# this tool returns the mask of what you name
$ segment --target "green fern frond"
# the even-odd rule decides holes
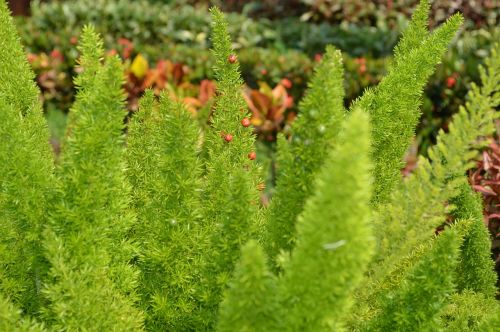
[[[447,213],[453,206],[445,206],[446,202],[460,194],[459,188],[465,181],[463,176],[468,169],[474,165],[470,162],[477,156],[476,148],[484,145],[484,137],[494,132],[494,120],[499,116],[495,109],[499,105],[498,90],[500,86],[500,60],[498,46],[492,50],[491,57],[486,60],[488,75],[482,75],[483,87],[479,88],[474,85],[468,96],[469,100],[452,119],[448,133],[440,132],[436,145],[429,150],[429,159],[420,158],[416,172],[400,185],[391,197],[391,203],[380,207],[375,216],[378,244],[377,256],[373,263],[376,270],[387,271],[387,264],[391,266],[396,257],[407,254],[419,243],[432,236],[436,227],[443,223]]]
[[[456,274],[457,278],[457,287],[459,291],[471,290],[477,293],[481,293],[490,298],[494,298],[497,292],[496,286],[497,276],[494,267],[494,262],[491,258],[491,242],[488,229],[484,226],[482,210],[483,210],[481,197],[472,191],[470,185],[466,183],[460,189],[460,195],[454,198],[451,203],[457,207],[453,212],[453,216],[458,219],[470,219],[472,223],[464,237],[464,241],[461,247],[460,254],[460,258]]]
[[[448,301],[449,303],[444,309],[441,314],[441,325],[446,332],[467,331],[473,332],[478,331],[481,324],[486,324],[490,319],[494,318],[495,314],[500,311],[500,305],[494,298],[488,297],[481,293],[476,293],[466,289],[465,292],[453,294]]]
[[[420,116],[419,108],[424,86],[436,66],[440,61],[447,47],[463,20],[461,14],[454,15],[445,23],[428,36],[418,34],[423,34],[423,18],[427,11],[423,8],[427,6],[424,1],[418,10],[415,18],[417,22],[410,25],[409,34],[405,35],[396,49],[396,62],[390,69],[388,75],[382,79],[378,86],[365,92],[363,96],[354,102],[351,109],[358,107],[368,112],[371,116],[373,131],[373,153],[375,181],[375,188],[373,201],[375,205],[387,202],[391,193],[399,181],[403,157],[411,142]],[[423,41],[417,43],[419,36]]]
[[[54,184],[52,151],[49,145],[49,132],[42,113],[40,101],[38,99],[39,91],[34,81],[34,73],[30,69],[5,2],[0,0],[0,64],[0,155],[0,290],[9,296],[13,303],[27,313],[34,313],[39,309],[41,280],[45,264],[43,260],[41,247],[41,231],[47,220],[48,204],[53,193]]]
[[[297,230],[297,242],[290,259],[284,266],[283,276],[280,281],[281,299],[283,310],[283,323],[288,331],[324,331],[341,328],[344,317],[352,304],[351,294],[361,280],[372,254],[373,242],[369,223],[370,217],[370,200],[371,164],[369,159],[370,149],[370,130],[368,116],[359,110],[352,113],[346,121],[337,145],[331,152],[318,176],[314,195],[307,201],[304,211],[298,219]]]
[[[297,217],[303,209],[305,201],[312,193],[312,184],[317,172],[323,164],[329,149],[333,146],[345,113],[343,105],[344,92],[343,85],[343,69],[341,52],[331,47],[327,47],[326,53],[317,67],[305,97],[299,106],[300,110],[299,115],[292,125],[292,137],[290,143],[281,135],[278,140],[278,152],[277,163],[279,167],[276,188],[267,212],[267,220],[264,242],[267,254],[274,260],[281,250],[288,251],[293,247],[295,240],[295,225]]]
[[[446,299],[454,290],[454,277],[452,271],[456,268],[459,254],[459,247],[462,241],[461,229],[452,228],[446,230],[433,241],[428,251],[422,255],[418,262],[407,272],[398,285],[382,293],[378,302],[381,307],[377,315],[361,330],[366,331],[434,331],[439,330],[439,313],[446,303]]]
[[[204,147],[208,152],[204,167],[206,172],[202,187],[200,207],[202,205],[200,226],[209,246],[202,254],[204,263],[203,277],[198,286],[202,304],[196,319],[201,320],[203,325],[200,329],[206,329],[214,325],[219,302],[240,254],[240,246],[248,241],[251,235],[256,233],[259,195],[257,188],[260,170],[248,156],[254,149],[254,136],[251,129],[242,125],[241,120],[248,115],[242,94],[242,85],[237,58],[232,48],[224,15],[216,8],[212,8],[213,29],[212,33],[213,51],[216,60],[215,69],[217,80],[217,92],[211,126],[207,131]]]
[[[55,329],[69,329],[118,330],[129,331],[142,329],[142,313],[134,307],[137,272],[132,269],[128,262],[136,252],[135,247],[126,237],[134,221],[134,214],[128,209],[130,188],[125,178],[123,123],[125,114],[123,108],[124,93],[121,88],[123,80],[120,60],[112,56],[98,69],[93,77],[89,75],[82,83],[74,109],[74,123],[65,145],[58,173],[61,183],[58,196],[52,210],[49,226],[45,234],[46,256],[51,265],[48,282],[44,291],[46,297],[50,304],[44,312],[44,316]],[[97,38],[93,30],[88,28],[81,37],[84,45]],[[93,48],[89,48],[87,52],[98,52]],[[96,56],[84,54],[87,59]]]
[[[395,61],[396,65],[402,65],[402,63],[409,54],[420,46],[425,39],[429,36],[430,32],[428,31],[429,15],[431,6],[428,0],[421,0],[419,4],[414,11],[408,27],[402,34],[402,36],[394,51],[395,55]]]
[[[432,147],[429,152],[430,159],[420,158],[417,169],[406,181],[402,182],[392,196],[389,204],[381,205],[375,213],[374,221],[377,238],[377,253],[371,263],[370,273],[366,280],[366,286],[358,290],[357,297],[358,312],[365,312],[367,304],[373,301],[375,294],[400,268],[401,257],[407,257],[434,235],[436,227],[446,221],[446,215],[452,211],[453,206],[445,204],[460,194],[460,189],[465,183],[464,173],[474,164],[470,162],[477,154],[473,149],[484,144],[481,138],[494,132],[493,120],[499,116],[494,110],[500,101],[494,97],[500,82],[498,52],[493,48],[491,57],[486,61],[488,75],[483,75],[483,88],[474,87],[469,96],[471,101],[454,116],[448,133],[441,132],[436,146]],[[486,277],[486,284],[490,283]]]
[[[138,217],[137,224],[134,228],[134,236],[142,248],[139,266],[141,270],[140,286],[145,311],[149,313],[145,326],[154,330],[184,330],[189,324],[189,318],[192,307],[193,295],[190,290],[199,278],[195,272],[200,266],[194,266],[197,259],[199,242],[197,225],[199,209],[199,186],[200,166],[198,154],[199,128],[187,110],[180,104],[172,101],[165,92],[161,95],[159,104],[155,102],[153,92],[149,89],[141,99],[139,111],[133,116],[129,127],[127,145],[128,177],[133,188],[132,193],[133,201]]]
[[[0,331],[19,332],[41,332],[46,331],[43,325],[36,322],[28,319],[22,318],[22,314],[21,310],[17,309],[14,305],[2,296],[0,296]]]
[[[278,330],[280,318],[278,312],[279,308],[277,304],[277,291],[276,278],[268,271],[267,264],[267,259],[260,245],[255,241],[251,239],[242,249],[241,258],[235,269],[233,281],[229,283],[229,289],[226,291],[225,298],[220,307],[219,316],[218,331],[242,331],[269,332]]]
[[[0,98],[6,103],[12,105],[15,112],[20,112],[23,116],[31,112],[41,113],[41,105],[38,98],[39,94],[39,90],[35,82],[35,75],[29,64],[25,53],[21,45],[19,37],[8,8],[6,1],[0,1],[0,79],[2,83],[0,86]]]

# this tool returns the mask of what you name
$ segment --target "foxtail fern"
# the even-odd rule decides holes
[[[383,289],[393,287],[391,280],[396,276],[404,274],[418,257],[420,246],[434,236],[436,227],[445,222],[447,214],[452,212],[453,206],[446,203],[459,196],[465,180],[463,175],[472,165],[471,160],[478,154],[473,149],[485,144],[481,138],[492,133],[494,129],[494,121],[499,115],[493,110],[499,105],[498,92],[500,74],[498,45],[486,61],[487,69],[481,69],[483,88],[473,85],[469,97],[470,101],[455,115],[447,133],[441,131],[437,144],[429,150],[429,159],[421,157],[416,172],[400,184],[392,195],[390,203],[381,205],[376,211],[374,221],[378,244],[376,255],[371,263],[370,273],[366,280],[366,287],[360,288],[357,293],[357,314],[370,316],[374,309],[377,296]],[[491,272],[487,272],[489,264],[486,251],[476,255],[480,262],[475,272],[467,268],[469,273],[479,273],[482,279],[476,281],[479,288],[472,288],[473,290],[490,289],[489,295],[495,287],[487,284],[494,281]],[[475,231],[477,221],[471,220],[472,226],[467,228],[471,235],[466,235],[466,239],[470,236],[480,239],[480,232]],[[476,250],[486,250],[483,232],[483,240],[479,240],[482,244],[475,243]],[[355,326],[359,320],[354,313],[352,320]],[[466,214],[462,216],[470,219],[477,215]],[[401,257],[410,260],[401,265]],[[463,249],[468,248],[465,240]]]
[[[488,236],[482,221],[481,204],[466,182],[465,173],[493,130],[500,101],[500,45],[494,47],[481,72],[482,87],[472,86],[467,104],[455,115],[447,133],[441,131],[427,158],[420,157],[416,171],[403,181],[399,174],[402,157],[415,130],[422,88],[462,20],[457,14],[432,33],[427,28],[429,1],[422,1],[397,47],[387,76],[344,112],[341,54],[329,47],[312,80],[289,139],[281,136],[278,143],[278,176],[275,194],[268,209],[259,205],[260,168],[254,159],[254,136],[243,120],[248,116],[241,93],[241,80],[237,55],[233,52],[224,16],[218,9],[212,9],[213,40],[217,92],[210,118],[203,131],[183,106],[164,92],[158,98],[148,90],[125,128],[122,66],[118,57],[104,57],[102,42],[90,26],[81,35],[77,98],[73,107],[60,158],[55,166],[36,87],[4,2],[0,6],[0,181],[0,330],[11,331],[171,331],[429,331],[496,331],[500,320]]]
[[[373,200],[375,204],[387,202],[390,198],[390,194],[398,182],[404,154],[408,148],[414,135],[415,129],[420,116],[420,104],[424,86],[442,57],[463,19],[461,15],[457,14],[451,17],[448,21],[431,33],[425,28],[428,17],[429,6],[428,1],[424,0],[420,4],[415,13],[411,24],[396,48],[395,60],[388,73],[375,88],[367,90],[350,108],[358,107],[368,112],[371,116],[373,135],[373,147],[374,173],[375,179]]]
[[[119,59],[115,57],[107,58],[104,64],[99,64],[102,53],[98,37],[91,27],[86,27],[82,35],[83,43],[81,49],[85,59],[94,59],[92,65],[97,68],[95,74],[77,82],[81,82],[74,108],[74,121],[65,145],[57,173],[61,182],[51,214],[49,227],[45,234],[45,248],[47,258],[51,265],[44,293],[50,304],[43,315],[56,329],[137,330],[142,326],[142,313],[134,307],[137,274],[128,263],[137,250],[127,239],[127,233],[134,221],[134,215],[127,208],[129,201],[129,187],[125,178],[123,127],[123,110],[122,71]]]
[[[268,255],[274,260],[281,250],[287,251],[291,249],[295,240],[295,225],[297,217],[303,209],[306,199],[311,195],[313,179],[321,166],[338,133],[344,115],[343,98],[344,98],[342,57],[339,51],[329,46],[320,63],[316,68],[305,97],[299,106],[299,115],[292,125],[292,136],[289,142],[283,135],[278,138],[278,155],[277,160],[279,171],[275,191],[269,208],[267,212],[268,216],[264,238],[264,242]]]
[[[240,264],[222,307],[219,325],[224,330],[246,331],[253,323],[257,331],[324,331],[342,327],[342,322],[352,302],[349,295],[361,280],[366,265],[370,258],[373,245],[369,223],[370,215],[369,203],[370,199],[370,169],[369,154],[370,146],[368,117],[358,110],[349,117],[339,138],[339,142],[326,159],[315,183],[315,192],[306,203],[304,211],[298,219],[297,232],[297,244],[290,256],[283,265],[283,274],[277,279],[267,271],[260,247],[253,242],[245,246]],[[255,266],[249,266],[251,257],[256,260]]]
[[[145,310],[148,314],[146,326],[154,330],[167,328],[184,329],[193,307],[192,299],[194,295],[190,288],[197,282],[196,269],[198,242],[200,238],[197,225],[199,199],[198,194],[200,170],[198,156],[199,129],[196,123],[182,105],[171,100],[166,93],[162,94],[158,104],[154,99],[153,92],[149,89],[141,100],[139,112],[133,116],[129,127],[127,145],[128,177],[133,187],[132,194],[134,206],[138,215],[137,224],[134,228],[134,234],[142,248],[139,266],[141,270],[140,286]]]
[[[486,296],[491,298],[495,296],[497,291],[495,285],[497,280],[497,276],[494,270],[494,263],[489,252],[491,244],[489,232],[483,221],[483,211],[482,202],[480,196],[472,191],[472,188],[467,184],[463,184],[460,189],[460,194],[451,201],[456,207],[452,214],[455,218],[462,219],[471,219],[471,225],[465,235],[464,240],[460,252],[460,262],[457,269],[457,286],[459,291],[471,290],[478,293],[482,293]]]
[[[373,241],[369,223],[370,217],[371,177],[369,121],[367,116],[358,110],[352,113],[346,122],[338,144],[331,152],[317,178],[314,195],[308,200],[297,224],[297,243],[291,254],[289,261],[285,262],[280,293],[283,303],[284,315],[282,319],[287,330],[296,331],[306,330],[315,331],[323,331],[341,328],[343,319],[351,305],[351,294],[360,281],[371,256],[373,248]]]
[[[204,253],[205,264],[203,286],[201,298],[205,301],[201,315],[203,320],[209,325],[213,324],[211,317],[216,313],[223,289],[230,278],[235,263],[239,256],[240,245],[248,240],[250,234],[254,233],[258,212],[258,193],[257,186],[259,177],[257,168],[248,156],[253,150],[254,137],[252,131],[241,124],[242,119],[247,116],[247,111],[242,95],[242,81],[236,56],[231,47],[231,43],[227,30],[227,24],[222,13],[214,7],[211,11],[213,20],[212,41],[214,46],[213,51],[216,61],[214,69],[217,80],[217,94],[211,128],[207,133],[205,147],[209,153],[204,167],[206,171],[201,198],[203,205],[201,210],[202,218],[202,226],[210,244],[210,249]]]
[[[39,310],[41,299],[41,276],[46,266],[43,257],[40,243],[42,227],[47,221],[48,205],[53,193],[53,162],[52,153],[48,144],[49,134],[38,98],[39,91],[34,82],[34,74],[30,69],[16,33],[5,2],[1,0],[0,8],[0,135],[0,293],[8,294],[13,303],[25,312],[32,314]]]

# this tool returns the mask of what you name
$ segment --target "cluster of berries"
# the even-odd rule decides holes
[[[245,117],[241,121],[242,126],[246,128],[250,126],[251,122],[249,118]],[[232,54],[228,56],[228,61],[231,65],[232,64],[236,63],[237,59],[236,55]],[[233,135],[228,133],[223,135],[224,140],[228,143],[232,141],[233,139]],[[253,151],[248,154],[248,158],[251,160],[255,160],[256,159],[256,155],[255,151]]]

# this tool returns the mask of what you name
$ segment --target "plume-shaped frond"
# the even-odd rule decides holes
[[[232,49],[224,15],[216,8],[212,8],[213,29],[212,33],[213,51],[216,60],[215,69],[217,80],[217,94],[211,128],[207,131],[205,147],[209,153],[205,165],[206,172],[201,195],[201,210],[202,220],[200,224],[210,247],[203,251],[203,259],[206,263],[204,270],[204,278],[199,284],[203,304],[197,316],[204,322],[196,329],[204,329],[214,324],[218,306],[227,282],[240,255],[240,245],[247,242],[251,234],[256,232],[255,227],[258,214],[258,195],[257,184],[259,180],[259,170],[248,156],[254,149],[254,137],[251,129],[242,125],[241,121],[247,114],[242,94],[242,84],[237,57]]]
[[[439,316],[441,309],[445,307],[446,300],[454,289],[453,271],[456,267],[459,254],[459,247],[462,241],[462,230],[453,227],[446,230],[431,242],[429,249],[424,252],[414,266],[406,272],[397,285],[380,294],[377,302],[380,306],[379,310],[375,317],[361,330],[366,331],[434,331],[439,329]]]
[[[218,331],[252,331],[269,332],[278,330],[278,323],[280,320],[278,312],[277,299],[276,278],[268,271],[267,260],[263,250],[256,241],[252,240],[242,248],[241,258],[235,269],[233,280],[230,284],[220,308],[218,327]]]
[[[291,250],[295,241],[295,225],[297,217],[303,209],[305,200],[311,195],[313,180],[324,161],[329,150],[333,146],[344,116],[343,97],[344,99],[342,57],[340,52],[332,47],[328,47],[325,54],[316,69],[305,98],[301,103],[299,115],[292,125],[292,137],[289,143],[282,135],[278,141],[278,153],[277,162],[279,169],[276,188],[268,212],[268,218],[264,240],[266,250],[272,260],[282,250]]]
[[[41,229],[46,223],[47,205],[53,191],[54,182],[53,173],[53,157],[49,142],[49,134],[38,97],[39,91],[34,82],[34,75],[27,62],[5,2],[0,0],[0,167],[0,290],[9,295],[14,304],[27,313],[37,312],[40,301],[40,283],[44,268],[41,250]]]
[[[462,21],[462,17],[458,14],[454,16],[428,36],[424,33],[423,18],[428,11],[423,8],[429,5],[423,1],[414,18],[416,22],[410,24],[408,31],[396,49],[396,62],[390,69],[388,75],[384,77],[378,86],[365,92],[363,96],[354,103],[352,108],[360,107],[371,115],[373,135],[373,152],[375,182],[373,201],[375,205],[388,201],[391,193],[399,181],[403,157],[411,142],[420,116],[419,108],[424,87],[428,79],[441,59]]]
[[[318,176],[314,194],[307,202],[304,211],[299,218],[297,226],[297,245],[292,251],[290,261],[285,263],[280,285],[284,326],[291,331],[324,331],[341,328],[343,319],[352,303],[351,294],[362,278],[373,250],[373,241],[369,224],[370,216],[369,204],[371,191],[369,185],[371,181],[370,146],[370,129],[367,115],[357,109],[346,121],[337,146],[331,152]]]
[[[468,183],[464,183],[460,189],[460,194],[450,202],[457,208],[453,211],[453,216],[458,219],[467,219],[471,220],[471,225],[466,232],[460,252],[460,257],[456,275],[457,279],[457,287],[459,291],[469,290],[483,294],[487,297],[493,299],[497,292],[496,286],[497,276],[494,267],[494,262],[491,258],[491,242],[489,232],[485,226],[483,220],[483,210],[481,197],[473,191]]]
[[[14,305],[2,296],[0,296],[0,331],[19,332],[42,332],[47,330],[40,324],[31,320],[22,318],[21,310],[17,309]]]
[[[198,156],[199,127],[182,105],[173,101],[166,93],[161,94],[160,103],[155,102],[153,92],[149,89],[141,100],[139,111],[133,116],[128,130],[127,159],[129,167],[127,173],[133,188],[132,195],[138,218],[134,233],[142,249],[140,288],[145,310],[149,312],[146,327],[153,330],[184,330],[188,327],[193,295],[190,290],[199,279],[196,275],[196,259],[199,237],[197,233],[198,203],[198,195],[200,170]]]
[[[44,292],[51,305],[43,313],[56,329],[122,330],[127,331],[142,329],[142,313],[132,306],[135,300],[136,273],[128,263],[136,251],[126,237],[135,217],[127,207],[129,203],[129,186],[125,178],[123,126],[124,111],[123,107],[122,70],[119,58],[113,57],[107,59],[106,63],[98,68],[93,76],[89,75],[82,82],[74,109],[74,121],[61,157],[61,164],[58,172],[61,182],[60,193],[53,207],[51,221],[45,236],[47,259],[51,263],[50,280]],[[98,39],[92,28],[86,28],[81,38],[84,46]],[[84,58],[96,58],[96,54],[84,54]],[[84,52],[99,52],[92,47]]]
[[[448,133],[441,131],[437,140],[437,144],[429,150],[429,159],[420,158],[416,172],[396,189],[391,198],[391,203],[381,206],[376,213],[375,220],[379,247],[377,253],[377,257],[373,265],[375,269],[386,272],[391,269],[386,265],[392,265],[396,261],[396,257],[408,254],[418,243],[422,243],[434,233],[436,227],[445,221],[445,216],[453,206],[445,206],[446,202],[460,194],[459,188],[465,181],[463,174],[474,164],[470,162],[478,153],[473,149],[484,144],[483,137],[491,134],[494,130],[494,119],[498,118],[499,114],[495,109],[500,103],[498,92],[500,85],[500,55],[498,45],[492,51],[491,57],[486,60],[487,69],[482,71],[482,88],[473,85],[469,95],[469,100],[452,119]]]

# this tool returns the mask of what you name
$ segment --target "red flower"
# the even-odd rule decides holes
[[[320,53],[316,53],[314,57],[315,61],[320,62],[322,58],[322,55]]]

